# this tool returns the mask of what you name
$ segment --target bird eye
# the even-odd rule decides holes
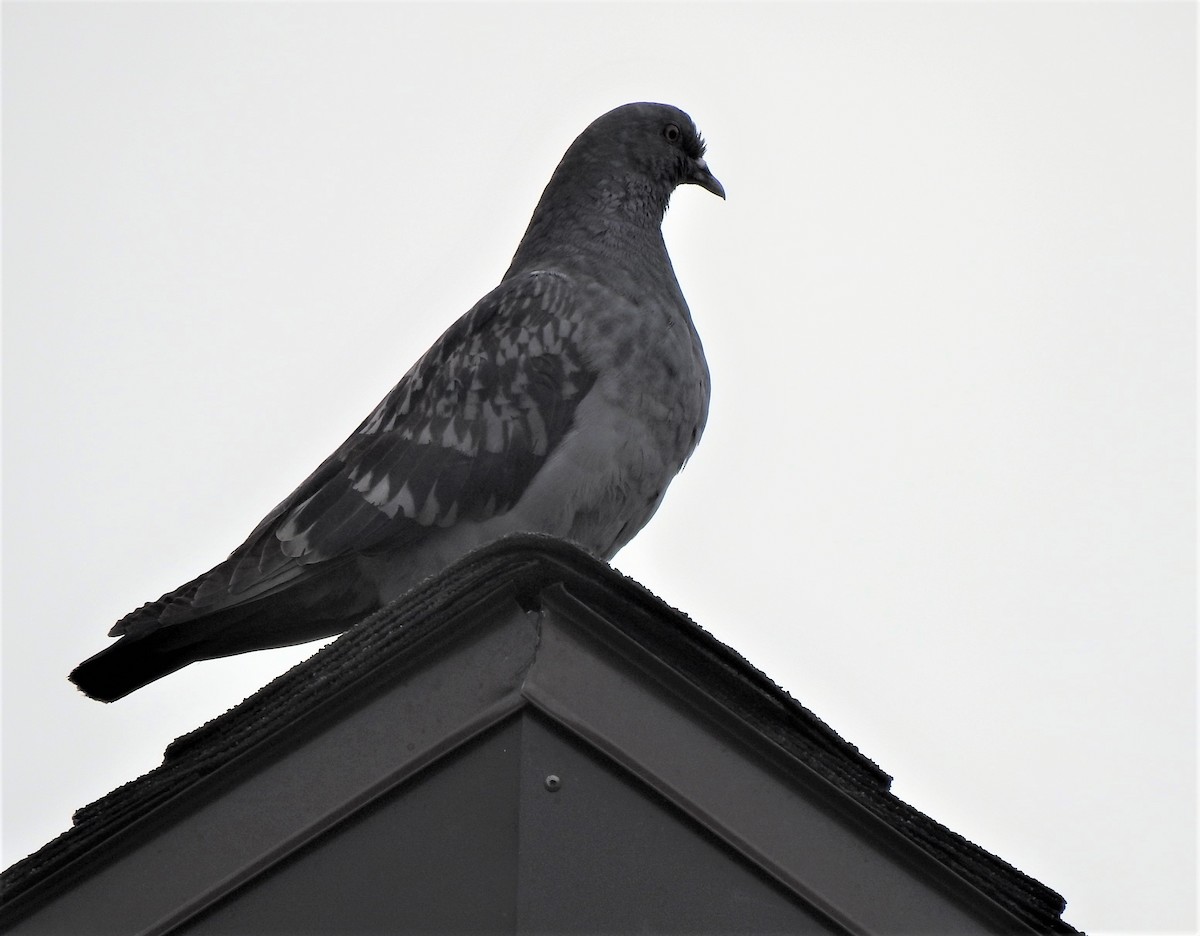
[[[680,128],[674,124],[667,124],[664,130],[664,137],[671,143],[676,143],[680,140],[681,134]]]

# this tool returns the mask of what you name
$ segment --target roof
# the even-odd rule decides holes
[[[696,751],[655,752],[658,747],[689,743],[678,723],[644,735],[615,720],[610,698],[590,697],[583,659],[594,643],[626,669],[621,692],[645,691],[636,701],[647,724],[679,698],[746,748],[742,759],[769,761],[772,775],[829,803],[905,855],[908,862],[930,866],[927,874],[995,906],[1000,928],[1067,933],[1076,931],[1060,918],[1066,904],[1062,896],[892,795],[889,776],[741,656],[635,582],[569,544],[543,536],[521,534],[484,547],[374,615],[225,714],[170,744],[161,766],[76,812],[73,828],[3,873],[0,925],[29,913],[172,816],[200,792],[267,761],[384,687],[408,680],[499,607],[525,647],[454,663],[479,669],[471,690],[479,695],[463,702],[475,731],[521,706],[532,706],[619,760],[781,880],[806,888],[804,857],[786,837],[773,839],[757,803],[739,802],[704,777],[667,774]],[[486,684],[484,669],[505,669],[504,683]],[[442,750],[460,741],[463,728],[437,740]],[[433,754],[414,756],[406,770],[418,770]]]

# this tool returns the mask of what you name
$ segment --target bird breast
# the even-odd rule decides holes
[[[587,363],[598,375],[595,385],[576,411],[574,427],[547,463],[516,511],[538,513],[544,504],[566,506],[557,516],[533,515],[522,517],[533,526],[573,540],[601,557],[609,558],[646,524],[656,510],[667,487],[697,445],[706,420],[709,397],[709,375],[701,344],[681,297],[673,302],[615,297],[610,292],[608,300],[592,304],[595,314],[581,326],[590,332],[581,343],[592,357]]]

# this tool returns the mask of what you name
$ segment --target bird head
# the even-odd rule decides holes
[[[696,184],[725,199],[724,188],[708,167],[704,157],[706,145],[692,118],[678,107],[655,103],[631,103],[614,109],[603,115],[586,128],[568,151],[568,158],[575,152],[592,157],[594,164],[605,165],[616,174],[631,172],[644,177],[660,188],[667,197],[680,184]]]
[[[674,189],[683,184],[696,184],[725,199],[725,190],[704,161],[705,144],[692,119],[677,107],[655,103],[631,103],[614,109],[593,121],[571,144],[548,182],[506,275],[583,250],[629,250],[628,239],[643,236],[656,238],[662,248],[660,225]]]

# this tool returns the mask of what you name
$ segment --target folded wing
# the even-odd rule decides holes
[[[209,573],[118,622],[112,633],[140,633],[261,598],[306,577],[325,575],[352,557],[414,546],[433,529],[483,520],[511,509],[572,426],[577,406],[595,382],[578,346],[580,314],[576,285],[562,273],[539,271],[513,277],[484,298],[441,337],[331,457],[264,519],[240,548]]]

